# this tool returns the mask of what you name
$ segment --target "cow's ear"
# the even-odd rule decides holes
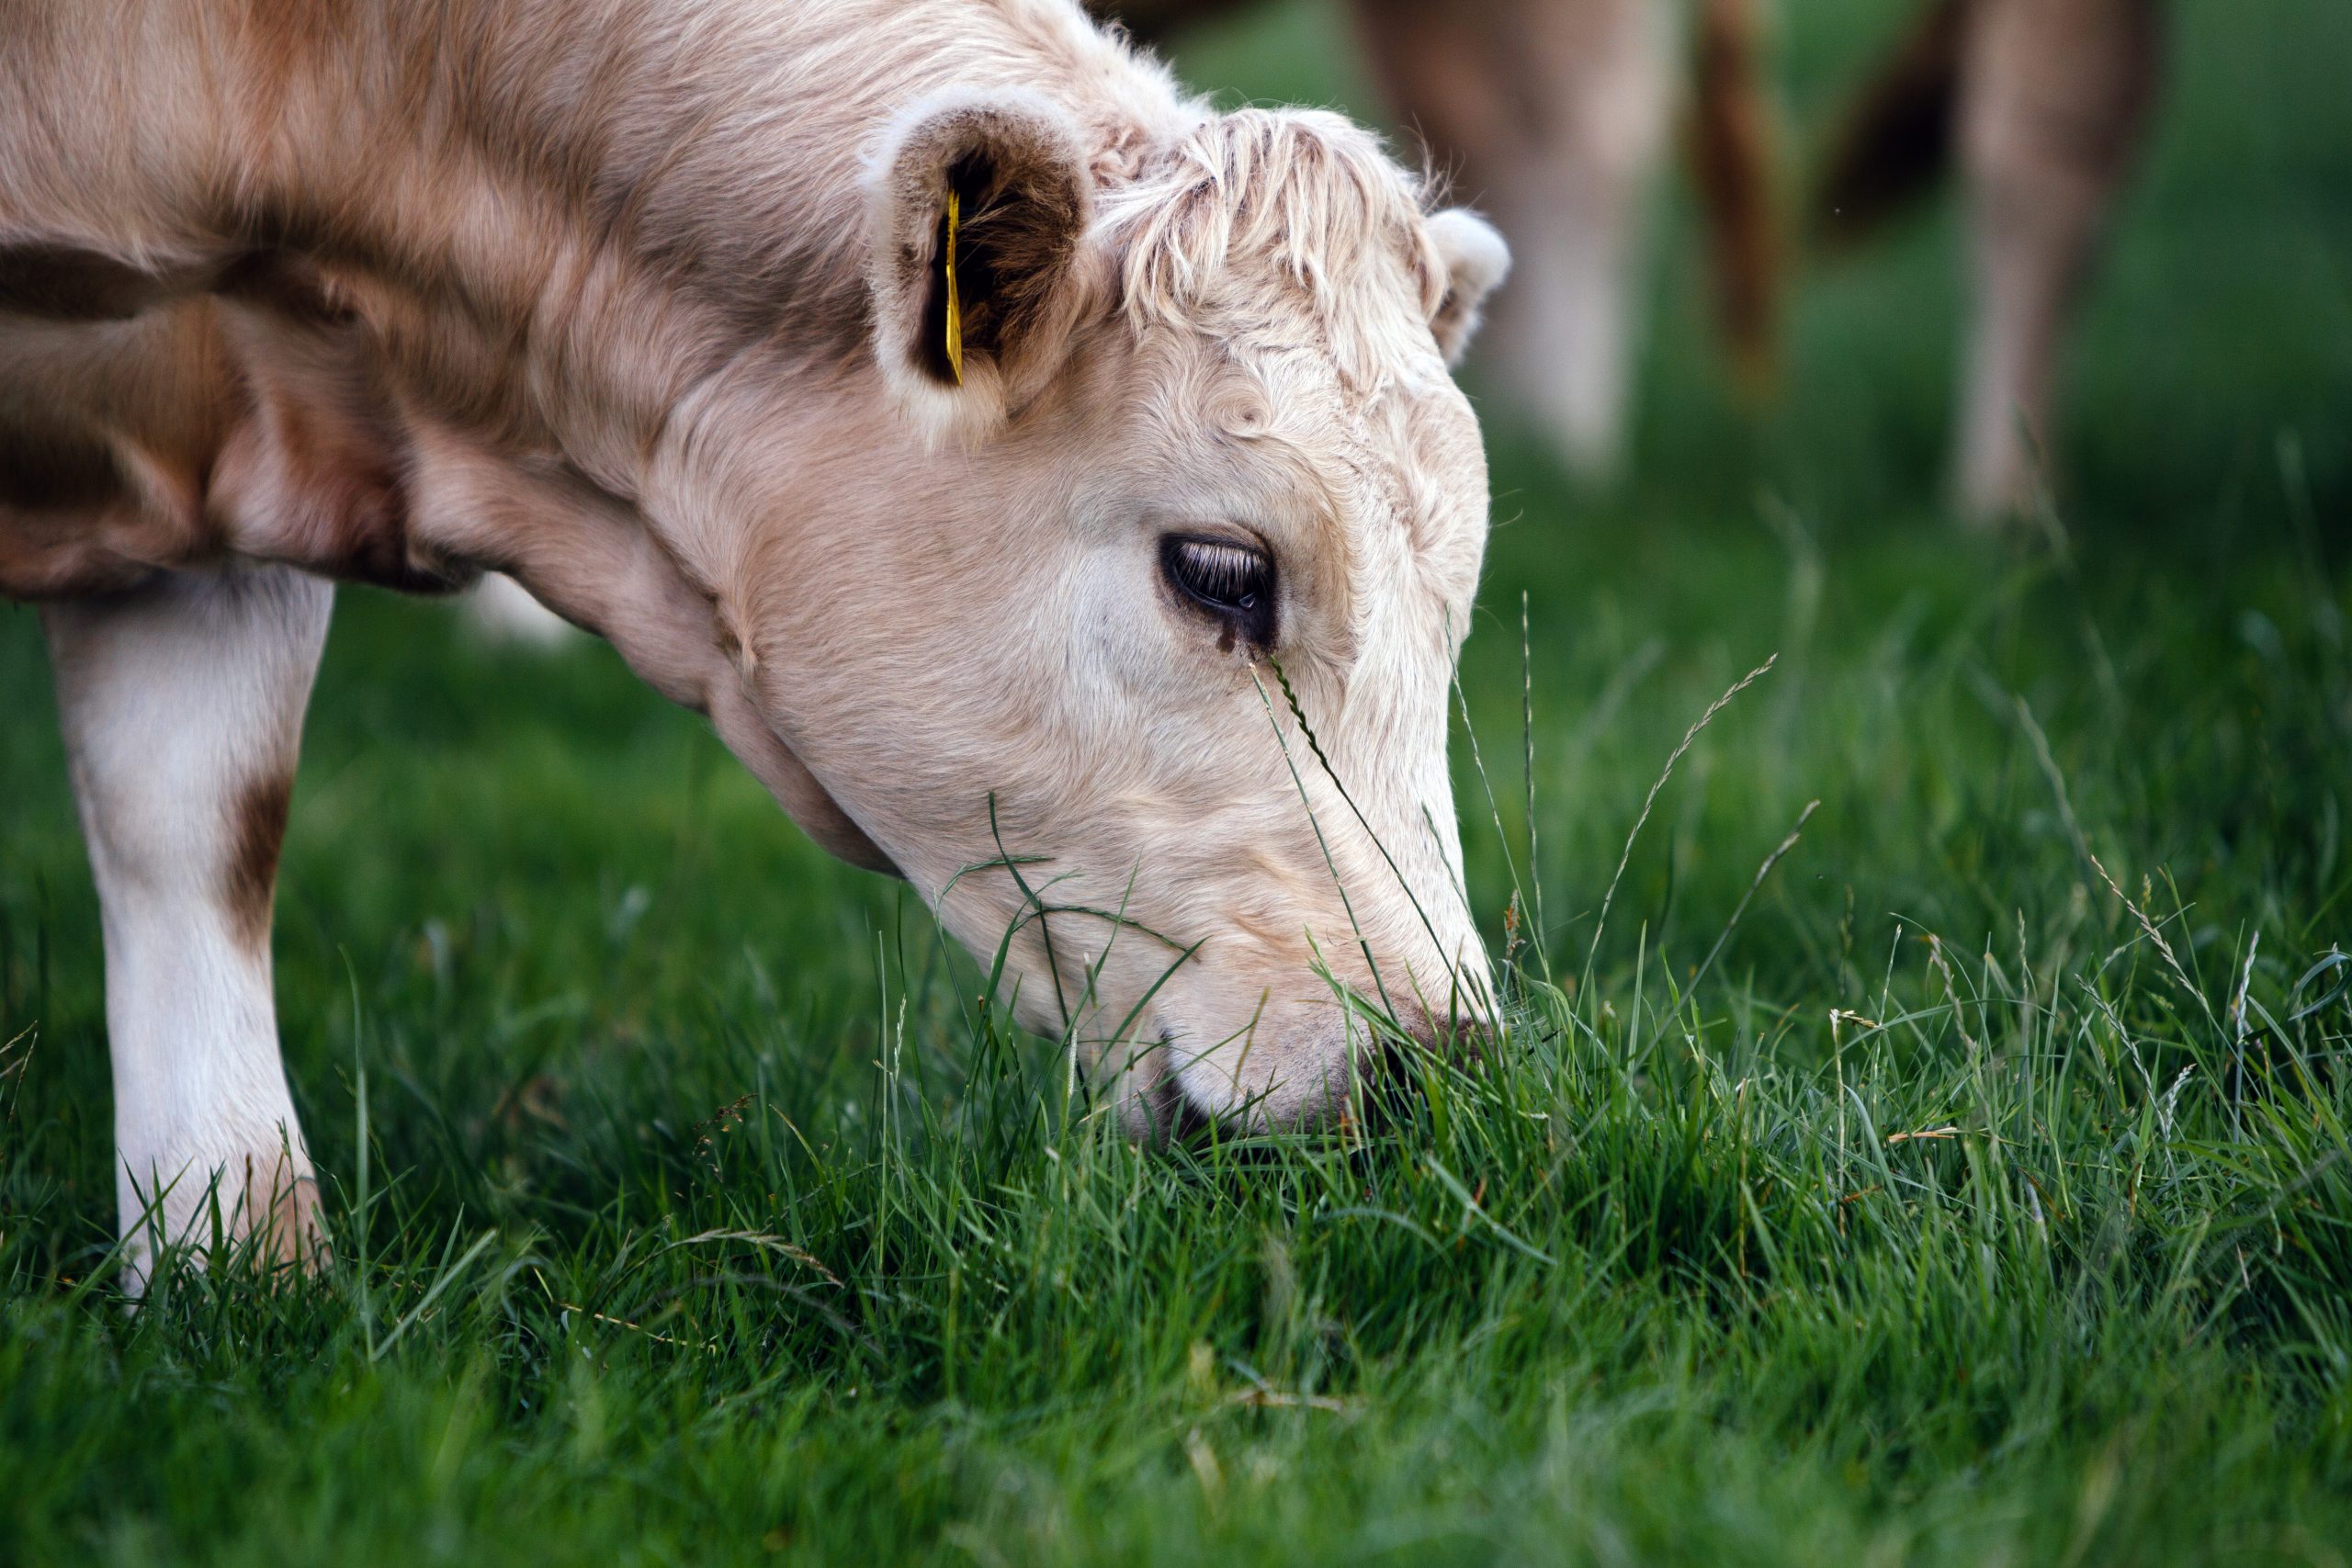
[[[1459,363],[1480,322],[1487,299],[1507,276],[1510,265],[1510,251],[1500,234],[1481,217],[1466,209],[1442,210],[1429,218],[1430,233],[1446,272],[1445,288],[1431,316],[1432,332],[1449,367]]]
[[[1080,256],[1091,211],[1091,181],[1077,132],[1054,109],[1033,98],[1001,95],[933,101],[903,118],[885,143],[869,180],[875,347],[884,374],[915,417],[939,434],[985,434],[1033,396],[1061,365],[1085,297]]]

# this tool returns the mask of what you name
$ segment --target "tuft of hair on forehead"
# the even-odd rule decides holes
[[[1137,167],[1130,182],[1102,195],[1099,223],[1120,262],[1123,310],[1136,325],[1198,326],[1203,305],[1232,299],[1234,285],[1266,276],[1311,310],[1341,376],[1352,385],[1369,385],[1384,378],[1408,341],[1423,338],[1447,291],[1447,269],[1426,221],[1423,182],[1396,163],[1375,135],[1339,115],[1317,110],[1246,108],[1205,117],[1180,140]]]

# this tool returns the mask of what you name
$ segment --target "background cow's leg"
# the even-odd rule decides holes
[[[1497,0],[1464,8],[1420,0],[1355,0],[1362,33],[1400,122],[1425,136],[1433,154],[1454,177],[1456,196],[1492,215],[1512,246],[1515,270],[1492,306],[1483,344],[1504,384],[1532,412],[1575,468],[1588,478],[1608,478],[1623,457],[1629,365],[1636,344],[1638,253],[1649,186],[1663,149],[1671,97],[1675,13],[1668,0]]]
[[[1982,519],[2032,505],[2041,477],[2037,457],[2046,434],[2055,363],[2069,307],[2087,268],[2106,211],[2137,147],[2156,77],[2159,22],[2155,0],[1980,0],[1973,7],[1962,65],[1959,130],[1969,204],[1975,319],[1962,386],[1956,472],[1961,504]]]
[[[486,573],[464,599],[464,615],[468,624],[483,638],[493,643],[548,649],[559,648],[579,637],[577,629],[540,604],[520,583],[502,573]]]
[[[101,904],[115,1101],[119,1210],[143,1281],[157,1235],[204,1247],[213,1240],[213,1201],[226,1235],[255,1237],[276,1262],[307,1261],[316,1257],[315,1186],[280,1059],[274,1010],[270,931],[276,871],[305,706],[330,617],[332,585],[282,568],[171,576],[129,595],[52,604],[44,613],[73,779]]]

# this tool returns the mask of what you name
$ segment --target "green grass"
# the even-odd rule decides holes
[[[2170,118],[2087,318],[2064,423],[2065,528],[2019,543],[1962,540],[1935,512],[1956,299],[1948,214],[1805,284],[1782,406],[1751,423],[1716,385],[1679,211],[1667,212],[1636,480],[1609,502],[1580,501],[1499,423],[1497,536],[1463,682],[1499,807],[1456,745],[1474,895],[1498,942],[1513,876],[1544,895],[1509,1037],[1478,1076],[1437,1071],[1385,1134],[1136,1150],[1066,1096],[1057,1056],[973,1004],[978,977],[897,887],[827,863],[690,718],[635,686],[605,651],[497,658],[462,640],[447,610],[354,592],[340,609],[300,781],[277,936],[287,1061],[328,1190],[338,1262],[299,1290],[190,1276],[134,1314],[116,1295],[99,942],[30,611],[1,609],[0,1042],[18,1038],[0,1119],[0,1561],[263,1562],[2340,1562],[2352,1549],[2352,1010],[2317,963],[2352,934],[2346,764],[2352,744],[2352,110],[2335,81],[2352,16],[2320,0],[2243,9],[2184,0]],[[1204,40],[1193,71],[1251,92],[1345,96],[1312,6]],[[1792,118],[1815,128],[1894,15],[1877,0],[1788,7]],[[1779,664],[1702,732],[1657,797],[1585,974],[1601,897],[1663,761],[1708,702],[1768,654]],[[1528,866],[1520,728],[1520,599],[1530,604],[1539,855]],[[1815,799],[1805,829],[1699,974],[1762,863]]]

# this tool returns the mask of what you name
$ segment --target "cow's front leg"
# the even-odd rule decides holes
[[[159,1240],[209,1250],[216,1237],[252,1238],[271,1264],[311,1266],[322,1255],[314,1181],[280,1059],[272,990],[271,926],[276,873],[305,706],[331,616],[332,585],[284,568],[169,576],[132,594],[51,604],[43,613],[73,779],[101,904],[115,1111],[119,1219],[131,1242],[134,1280],[143,1284]]]
[[[1978,520],[2032,507],[2042,479],[2037,456],[2047,438],[2052,386],[2066,319],[2094,253],[2107,210],[2136,152],[2157,81],[2160,17],[2156,0],[1980,0],[1973,8],[1962,64],[1960,131],[1969,204],[1975,320],[1962,389],[1957,480],[1961,505]]]

